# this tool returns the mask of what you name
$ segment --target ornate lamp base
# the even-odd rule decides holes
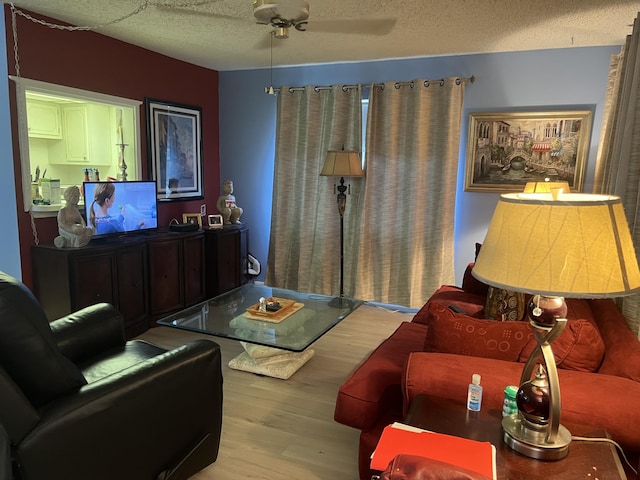
[[[563,425],[559,425],[558,433],[555,439],[552,443],[548,443],[546,438],[547,434],[547,429],[536,430],[528,427],[522,420],[517,412],[503,418],[502,425],[504,433],[503,440],[510,448],[528,457],[540,460],[559,460],[565,458],[568,453],[568,448],[571,441],[571,434]]]
[[[563,297],[547,297],[536,295],[528,307],[529,318],[537,343],[526,362],[520,380],[520,386],[516,395],[518,412],[503,418],[502,425],[504,433],[503,440],[509,447],[525,456],[540,460],[559,460],[567,456],[572,437],[569,431],[560,424],[561,402],[558,374],[551,344],[563,331],[567,323],[566,316],[567,308]],[[535,378],[531,378],[535,369]]]

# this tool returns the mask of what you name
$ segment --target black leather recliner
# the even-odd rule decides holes
[[[217,459],[222,419],[222,389],[221,356],[218,344],[207,340],[199,340],[169,351],[141,340],[126,341],[122,315],[110,304],[94,305],[50,323],[33,294],[17,280],[0,271],[0,476],[12,475],[18,480],[179,480],[187,478]]]

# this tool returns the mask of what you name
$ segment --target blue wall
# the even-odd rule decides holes
[[[320,85],[382,82],[398,80],[403,81],[420,78],[433,79],[452,76],[476,76],[476,81],[466,87],[460,153],[455,232],[455,255],[456,283],[460,284],[466,263],[473,260],[475,242],[482,242],[498,198],[497,193],[464,193],[464,184],[467,120],[469,112],[524,109],[528,107],[556,109],[589,108],[594,112],[592,133],[584,191],[591,192],[610,60],[610,55],[620,52],[620,47],[593,47],[493,54],[453,56],[403,60],[281,68],[275,68],[273,75],[273,85]],[[265,94],[263,88],[271,83],[269,69],[220,72],[220,137],[221,179],[232,179],[238,203],[245,211],[242,219],[250,225],[250,250],[266,268],[270,229],[276,107],[276,98]]]
[[[5,20],[4,15],[0,15],[0,78],[7,80],[0,82],[0,170],[2,174],[0,178],[0,217],[2,224],[2,241],[0,247],[0,270],[21,280],[20,252],[18,234],[16,195],[14,176],[13,156],[11,132],[8,85],[7,55],[5,29]]]

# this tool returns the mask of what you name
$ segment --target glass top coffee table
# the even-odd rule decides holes
[[[313,356],[314,352],[309,346],[363,303],[358,300],[347,298],[336,298],[319,294],[305,293],[253,284],[248,284],[158,320],[158,324],[240,341],[246,352],[228,362],[231,368],[283,379],[288,378]],[[260,311],[260,298],[264,298],[269,310]],[[270,298],[274,300],[273,306],[269,302]]]

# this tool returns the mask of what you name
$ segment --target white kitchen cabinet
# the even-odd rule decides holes
[[[50,155],[50,163],[55,164],[100,165],[111,165],[114,161],[114,144],[112,136],[115,129],[110,112],[110,107],[105,105],[89,104],[70,104],[61,106],[62,111],[63,127],[64,132],[62,145],[56,148],[55,154]]]
[[[28,133],[29,137],[51,139],[62,139],[61,114],[61,109],[59,105],[51,103],[32,100],[27,100],[27,113]]]

